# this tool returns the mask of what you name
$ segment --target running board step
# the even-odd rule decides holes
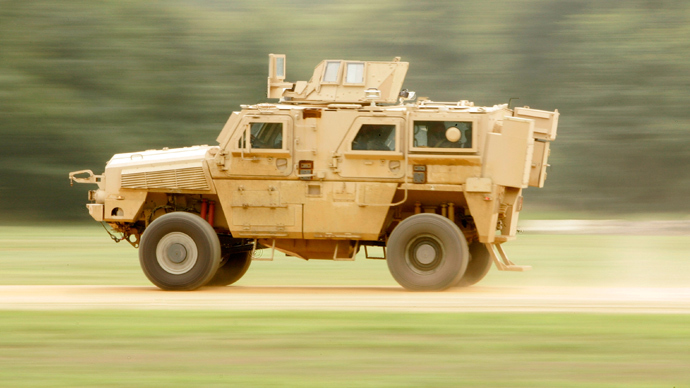
[[[518,271],[520,272],[530,270],[533,268],[530,266],[525,266],[517,265],[508,259],[507,255],[500,245],[500,243],[485,243],[487,249],[498,270],[505,271]],[[495,253],[498,252],[498,255]]]

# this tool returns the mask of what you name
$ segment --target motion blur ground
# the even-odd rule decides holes
[[[144,287],[122,286],[0,286],[0,309],[30,311],[93,310],[129,309],[136,310],[157,310],[272,311],[311,311],[322,312],[349,311],[372,312],[457,313],[483,312],[500,313],[573,313],[636,314],[690,314],[690,288],[600,287],[538,287],[534,286],[514,287],[477,287],[467,290],[457,288],[442,294],[434,293],[409,294],[393,287],[359,286],[248,286],[231,289],[208,288],[201,292],[185,295],[174,293],[161,293],[156,290]]]
[[[521,287],[591,287],[595,289],[606,288],[686,288],[690,275],[690,263],[687,259],[687,250],[690,245],[690,234],[676,236],[654,235],[654,230],[647,229],[643,235],[543,234],[524,233],[512,246],[514,258],[532,266],[534,270],[523,273],[490,271],[481,285],[492,289],[496,287],[511,290]],[[108,238],[97,224],[86,227],[0,227],[0,259],[2,263],[0,285],[71,285],[152,287],[138,265],[136,251],[126,244],[108,244]],[[237,282],[238,287],[289,287],[296,286],[375,287],[396,288],[384,262],[364,259],[360,254],[354,262],[310,262],[277,254],[273,262],[254,261],[254,270]]]
[[[31,312],[4,311],[0,319],[0,353],[3,357],[0,376],[4,385],[14,387],[72,386],[88,387],[189,387],[252,386],[309,387],[349,387],[356,386],[417,388],[421,386],[448,387],[466,386],[479,387],[624,387],[685,386],[688,381],[688,315],[526,314],[443,314],[323,312],[261,312],[92,310],[86,311]]]

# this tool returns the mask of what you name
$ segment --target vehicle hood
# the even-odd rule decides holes
[[[106,169],[126,169],[135,168],[138,170],[144,170],[149,167],[155,169],[162,168],[179,168],[180,165],[190,164],[197,164],[204,160],[209,150],[219,148],[215,146],[202,145],[204,146],[196,146],[171,149],[153,150],[149,150],[137,152],[116,154],[111,159],[106,165]]]
[[[152,150],[114,155],[107,164],[104,174],[107,192],[114,192],[124,189],[131,189],[178,192],[182,190],[201,192],[213,192],[213,187],[205,160],[209,157],[209,152],[219,147],[204,145],[172,149]]]

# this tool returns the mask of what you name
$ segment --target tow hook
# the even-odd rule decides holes
[[[70,184],[72,187],[74,182],[81,183],[92,183],[96,184],[100,183],[102,179],[102,175],[96,175],[90,170],[79,170],[81,171],[70,172],[69,174]],[[88,177],[75,177],[81,174],[88,174]]]

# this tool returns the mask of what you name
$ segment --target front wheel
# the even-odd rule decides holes
[[[221,249],[218,236],[208,222],[194,214],[182,212],[173,212],[162,216],[151,223],[142,236],[140,244],[139,255],[141,267],[149,280],[158,287],[165,290],[194,290],[206,284],[216,272],[219,266]]]
[[[443,290],[456,284],[463,275],[467,267],[469,255],[467,243],[464,236],[458,226],[446,218],[436,214],[426,213],[412,216],[404,220],[393,230],[388,241],[388,253],[387,264],[392,275],[399,284],[408,290],[429,291]]]

